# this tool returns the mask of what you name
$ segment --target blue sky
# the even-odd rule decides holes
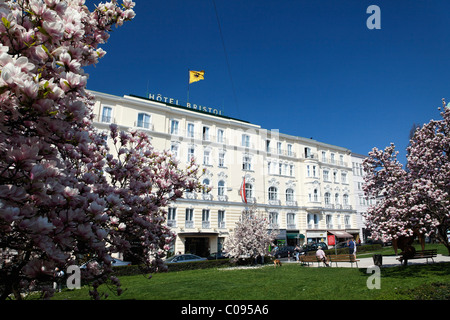
[[[421,124],[440,117],[438,109],[442,98],[450,99],[450,26],[449,22],[450,0],[421,1],[403,0],[277,0],[215,0],[226,51],[223,46],[213,0],[166,0],[162,1],[136,0],[136,18],[122,27],[114,30],[108,43],[102,47],[107,53],[97,66],[85,69],[89,74],[88,89],[121,96],[129,94],[144,96],[149,92],[177,99],[183,106],[187,100],[188,70],[205,70],[205,80],[190,84],[190,102],[223,110],[222,114],[252,122],[266,129],[277,129],[283,133],[305,137],[348,148],[354,152],[366,155],[373,147],[383,148],[394,142],[400,152],[400,159],[403,164],[410,129],[415,122]],[[371,16],[365,12],[370,5],[377,5],[381,10],[381,30],[368,30],[366,20]],[[99,1],[87,0],[90,7]]]

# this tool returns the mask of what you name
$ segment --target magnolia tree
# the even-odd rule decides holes
[[[83,271],[83,278],[93,281],[91,293],[94,298],[99,298],[98,285],[110,281],[121,292],[120,283],[111,274],[111,254],[115,252],[127,253],[133,247],[140,247],[143,254],[139,256],[147,273],[163,269],[161,259],[174,235],[164,226],[165,212],[162,207],[181,196],[185,188],[196,189],[198,167],[192,164],[183,172],[168,153],[154,151],[146,136],[137,132],[121,133],[113,126],[110,135],[115,147],[114,156],[110,154],[104,140],[92,126],[92,97],[85,90],[87,77],[82,68],[96,63],[106,53],[98,46],[107,41],[112,25],[119,26],[134,17],[133,2],[126,0],[119,6],[116,1],[99,4],[92,13],[84,4],[84,0],[17,0],[0,2],[0,101],[1,105],[0,120],[0,299],[6,299],[12,292],[18,300],[25,289],[42,290],[44,297],[52,295],[52,288],[45,285],[54,280],[53,270],[57,267],[64,270],[71,264],[79,265],[88,256],[101,262],[102,268],[88,268]]]
[[[376,238],[393,239],[403,236],[412,236],[415,231],[425,235],[435,234],[440,241],[445,244],[450,254],[450,246],[446,236],[450,226],[450,111],[448,104],[441,114],[442,120],[433,120],[416,130],[407,150],[407,166],[406,171],[397,160],[397,152],[393,144],[383,150],[373,149],[364,163],[366,174],[364,190],[368,197],[378,198],[377,204],[368,208],[366,218],[368,226]]]
[[[246,257],[255,258],[259,256],[264,256],[268,251],[269,246],[272,245],[278,233],[277,229],[269,233],[270,224],[266,217],[262,214],[257,212],[256,208],[252,208],[251,210],[247,210],[243,212],[238,222],[236,222],[234,233],[227,238],[224,243],[224,251],[228,252],[231,257],[238,259],[241,257]]]

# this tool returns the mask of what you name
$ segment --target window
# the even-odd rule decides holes
[[[104,106],[102,110],[102,113],[101,122],[111,123],[112,121],[112,108],[110,107]]]
[[[188,228],[193,228],[194,226],[193,215],[194,217],[194,209],[190,208],[186,208],[185,215],[185,227]]]
[[[203,209],[202,212],[202,222],[209,221],[210,214],[210,210],[208,209]]]
[[[168,220],[176,220],[176,208],[169,208],[168,211]]]
[[[313,192],[314,196],[314,202],[318,202],[318,190],[316,189],[315,188]]]
[[[245,147],[250,147],[250,136],[246,134],[243,134],[242,137],[242,146]]]
[[[218,227],[221,228],[225,228],[225,211],[223,210],[218,210]]]
[[[293,144],[287,144],[287,155],[289,156],[293,156],[292,145]]]
[[[326,220],[327,228],[330,228],[331,230],[332,226],[332,215],[326,215]]]
[[[187,128],[187,137],[194,138],[194,124],[192,123],[188,123]]]
[[[278,225],[278,213],[276,212],[270,212],[269,215],[269,223],[271,227],[277,227]]]
[[[348,194],[344,194],[343,197],[343,205],[348,205],[349,203],[349,198]]]
[[[202,136],[203,140],[209,141],[210,139],[209,131],[209,127],[203,126],[203,132]]]
[[[252,198],[253,194],[252,189],[252,185],[248,183],[246,183],[245,186],[245,191],[246,199],[248,200]]]
[[[176,227],[176,208],[168,208],[168,220],[167,218],[168,226],[171,227]]]
[[[178,150],[179,148],[177,144],[172,144],[171,147],[171,151],[174,157],[177,158],[178,158]]]
[[[322,151],[322,162],[326,162],[326,152],[324,151]]]
[[[171,120],[170,133],[171,134],[178,135],[179,130],[178,132],[179,121],[175,120]]]
[[[218,196],[224,196],[225,194],[225,182],[222,180],[221,179],[218,183]]]
[[[218,164],[219,167],[225,167],[225,152],[223,151],[219,151]]]
[[[269,187],[268,191],[269,199],[270,200],[277,200],[277,188],[275,187]]]
[[[195,150],[194,146],[188,146],[188,157],[187,161],[189,162],[193,160],[194,158],[195,160]]]
[[[279,156],[282,152],[282,144],[283,143],[279,142],[277,144],[277,154],[279,154]]]
[[[323,170],[323,180],[326,181],[330,181],[329,178],[329,171],[327,170]]]
[[[210,228],[210,220],[209,222],[210,214],[210,210],[208,209],[203,209],[202,212],[202,228]]]
[[[289,189],[286,190],[286,201],[294,201],[294,190],[289,188]]]
[[[345,172],[341,172],[341,182],[343,183],[347,183],[347,173]]]
[[[243,157],[243,170],[252,170],[251,162],[251,158],[252,157],[244,155],[246,156]]]
[[[266,140],[266,152],[269,153],[270,153],[270,140]]]
[[[210,165],[210,150],[205,150],[204,153],[203,161],[203,165]]]
[[[208,190],[210,184],[210,180],[208,179],[204,179],[203,182],[203,186],[204,186],[203,190],[203,194],[208,194],[209,191]]]
[[[338,181],[337,178],[338,180],[337,176],[337,172],[333,172],[333,180],[336,184]]]
[[[150,128],[151,116],[147,114],[143,113],[139,113],[138,116],[137,127],[146,128],[146,129]]]
[[[218,129],[217,132],[217,142],[220,143],[224,143],[224,130],[222,129]]]
[[[347,228],[350,227],[350,216],[346,215],[345,217],[344,215],[344,219],[345,225]]]
[[[309,147],[305,147],[305,158],[312,158],[312,156],[311,149]]]
[[[291,229],[295,229],[296,224],[295,221],[295,213],[287,213],[287,228]]]
[[[339,194],[337,192],[335,195],[335,204],[339,204],[340,200],[339,198]]]
[[[282,175],[283,164],[281,163],[279,163],[279,175]]]
[[[326,205],[329,205],[331,202],[331,194],[328,192],[327,191],[324,195],[324,200]]]
[[[192,221],[193,219],[193,210],[195,209],[189,208],[186,209],[186,213],[185,220],[188,221]]]
[[[335,164],[335,154],[333,153],[331,153],[330,158],[331,156],[330,162],[333,164]]]

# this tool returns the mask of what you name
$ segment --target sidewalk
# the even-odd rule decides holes
[[[401,262],[395,259],[399,256],[382,256],[382,267],[388,267],[401,266]],[[357,257],[358,261],[358,268],[366,268],[374,266],[373,257],[361,258]],[[432,264],[434,259],[434,263],[446,262],[450,262],[450,256],[444,256],[439,253],[432,261],[429,257],[428,262],[430,264]],[[422,259],[408,260],[408,265],[414,265],[427,264],[427,259]],[[348,262],[337,262],[338,267],[352,267],[352,264]],[[294,258],[290,258],[290,262],[287,257],[280,260],[284,263],[297,263]],[[318,265],[319,264],[315,262],[308,265],[311,267],[318,267]],[[323,268],[323,264],[320,264],[319,266]],[[332,267],[335,267],[335,264],[333,262]],[[353,267],[356,267],[356,264],[354,262]]]

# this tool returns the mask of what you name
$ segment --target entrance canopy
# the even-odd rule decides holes
[[[334,235],[338,238],[352,238],[354,237],[350,234],[342,230],[337,230],[335,231],[328,231],[329,233]]]

